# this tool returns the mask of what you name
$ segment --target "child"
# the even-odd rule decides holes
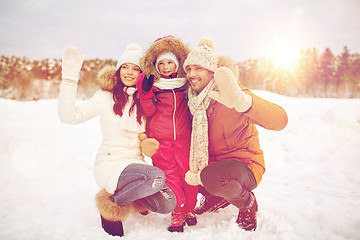
[[[155,41],[146,52],[140,63],[144,73],[139,75],[136,85],[144,112],[144,115],[148,117],[147,122],[147,135],[158,140],[160,144],[159,148],[156,153],[152,156],[153,165],[163,170],[166,177],[166,183],[175,193],[177,200],[177,206],[172,213],[171,224],[168,229],[171,232],[183,232],[183,228],[186,222],[189,226],[196,225],[197,221],[194,213],[197,197],[198,187],[189,185],[185,181],[185,174],[189,169],[189,160],[191,129],[191,123],[189,110],[187,104],[187,91],[188,85],[185,77],[185,73],[182,66],[189,51],[188,47],[178,39],[172,36],[166,36]],[[145,73],[150,75],[149,80],[145,75]]]

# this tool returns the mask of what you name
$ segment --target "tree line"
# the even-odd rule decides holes
[[[57,59],[31,60],[26,57],[19,58],[14,56],[10,57],[2,55],[0,61],[0,97],[17,100],[33,100],[54,98],[58,98],[59,94],[59,87],[61,80],[61,60]],[[96,59],[85,60],[79,75],[78,92],[77,97],[84,99],[90,97],[100,86],[97,80],[97,73],[106,65],[116,65],[116,61],[109,59],[106,60]]]
[[[299,57],[291,70],[281,65],[277,66],[275,62],[266,58],[261,59],[249,60],[239,63],[240,73],[239,79],[243,85],[253,89],[259,89],[266,90],[289,96],[306,97],[326,97],[349,98],[356,98],[360,97],[360,54],[350,54],[348,49],[345,45],[341,54],[335,57],[329,48],[326,48],[323,53],[319,53],[317,49],[310,49],[302,50]]]
[[[239,77],[240,82],[251,89],[258,89],[265,90],[285,95],[297,97],[332,97],[351,98],[360,97],[360,54],[350,54],[348,48],[344,47],[343,51],[339,56],[334,56],[330,49],[326,48],[324,52],[320,54],[316,49],[309,49],[301,51],[300,56],[292,69],[279,65],[279,66],[273,61],[265,58],[259,59],[251,59],[238,63],[240,72]],[[59,87],[61,80],[61,60],[57,59],[31,60],[26,57],[10,57],[2,55],[0,59],[0,97],[5,98],[19,100],[33,100],[54,98],[58,98],[59,91]],[[89,97],[100,87],[96,77],[98,72],[106,65],[116,65],[116,61],[111,59],[102,60],[100,59],[94,59],[90,60],[85,60],[81,70],[77,97],[84,99]]]

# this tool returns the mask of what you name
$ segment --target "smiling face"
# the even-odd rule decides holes
[[[167,59],[161,59],[163,60],[159,61],[157,66],[160,74],[162,75],[169,76],[174,73],[176,72],[176,65],[173,60]]]
[[[213,78],[215,73],[208,70],[197,65],[188,65],[186,68],[186,75],[187,79],[191,86],[193,90],[199,94],[208,84]]]
[[[124,63],[120,68],[120,78],[122,82],[125,86],[134,86],[136,82],[137,78],[141,72],[139,67],[137,65],[130,63]]]

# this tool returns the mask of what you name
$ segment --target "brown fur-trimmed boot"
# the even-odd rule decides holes
[[[115,236],[123,236],[124,234],[122,222],[132,211],[134,211],[132,203],[124,206],[119,206],[110,199],[111,194],[106,192],[105,190],[100,190],[95,199],[97,207],[100,213],[102,226],[105,232],[106,232],[110,235]]]

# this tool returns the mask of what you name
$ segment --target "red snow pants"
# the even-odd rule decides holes
[[[164,171],[166,178],[166,183],[173,191],[177,199],[177,205],[185,204],[185,211],[188,212],[193,211],[196,205],[197,199],[198,190],[198,186],[194,186],[190,185],[185,182],[185,174],[189,169],[189,165],[190,143],[188,140],[159,140],[160,145],[158,150],[156,152],[152,157],[153,165],[159,168]]]

